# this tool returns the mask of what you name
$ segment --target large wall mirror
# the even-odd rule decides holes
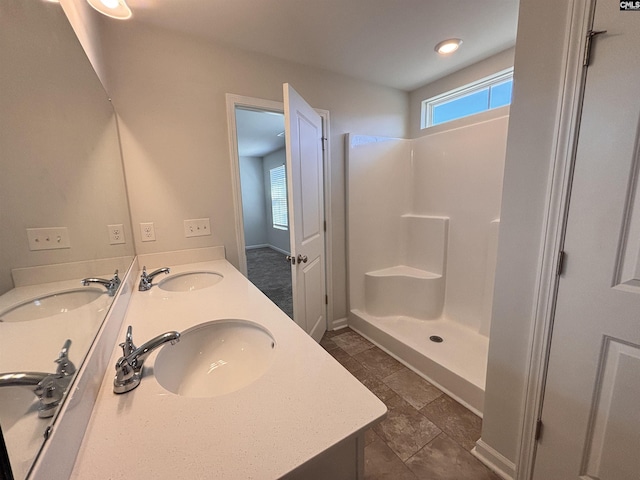
[[[134,248],[115,113],[105,92],[59,3],[42,0],[1,0],[0,9],[0,227],[0,425],[14,478],[25,479],[44,441],[45,432],[54,420],[67,388],[84,359],[111,304],[116,289],[108,287],[117,268],[122,276],[133,259]],[[103,279],[108,282],[90,282],[80,283],[85,278]],[[9,466],[0,464],[0,473]]]

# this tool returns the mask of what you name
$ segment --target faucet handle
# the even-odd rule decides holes
[[[62,376],[68,376],[74,374],[76,370],[74,364],[70,361],[68,356],[70,347],[72,343],[71,339],[67,339],[63,345],[62,349],[60,350],[58,358],[55,361],[58,365],[56,374]]]
[[[135,344],[133,343],[132,332],[132,327],[133,326],[129,325],[126,334],[125,341],[119,344],[123,351],[123,356],[125,357],[132,353],[136,348]]]

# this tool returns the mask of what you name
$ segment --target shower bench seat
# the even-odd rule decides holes
[[[397,265],[387,268],[365,273],[365,303],[367,312],[376,316],[403,315],[427,320],[439,318],[442,314],[445,285],[443,275],[404,265]]]

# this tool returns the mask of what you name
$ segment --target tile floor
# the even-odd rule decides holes
[[[320,343],[329,353],[387,405],[388,413],[385,419],[366,433],[365,452],[365,480],[501,480],[498,476],[487,468],[470,453],[481,432],[481,419],[351,329],[347,328],[326,333]]]

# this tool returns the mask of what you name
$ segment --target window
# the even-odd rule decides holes
[[[426,128],[510,104],[513,84],[513,67],[494,75],[473,83],[426,100],[422,101],[422,114],[421,129]]]
[[[288,213],[287,198],[286,177],[285,166],[281,165],[270,170],[271,197],[272,211],[272,222],[273,228],[287,230],[288,228]]]

